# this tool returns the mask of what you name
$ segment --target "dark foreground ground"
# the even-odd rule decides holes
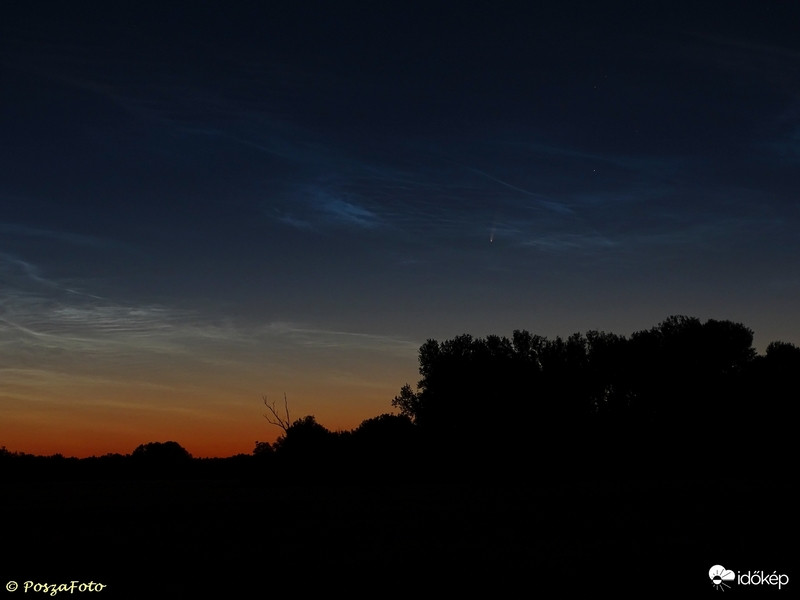
[[[796,574],[796,511],[798,496],[793,480],[741,481],[713,471],[707,480],[578,481],[514,484],[499,482],[295,484],[229,480],[184,480],[9,482],[2,493],[3,553],[1,595],[6,598],[51,597],[42,592],[23,591],[24,581],[44,583],[100,582],[108,586],[100,593],[61,592],[56,597],[91,598],[304,597],[317,592],[355,597],[398,597],[405,594],[478,595],[496,598],[631,592],[646,598],[667,590],[685,597],[714,592],[707,571],[715,563],[734,569]],[[5,589],[10,580],[21,586],[13,593]],[[761,591],[778,592],[764,585]]]

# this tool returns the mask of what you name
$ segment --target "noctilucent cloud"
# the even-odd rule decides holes
[[[310,413],[329,429],[347,429],[386,411],[402,384],[417,382],[417,349],[426,339],[529,331],[550,337],[594,329],[626,334],[651,327],[672,314],[735,320],[753,328],[758,351],[775,339],[800,344],[800,35],[800,5],[781,2],[424,2],[199,2],[75,3],[30,1],[4,11],[0,27],[0,443],[13,451],[82,456],[131,451],[142,442],[176,440],[198,457],[251,453],[256,440],[271,441],[281,432],[265,421],[262,396],[288,402],[293,419]]]

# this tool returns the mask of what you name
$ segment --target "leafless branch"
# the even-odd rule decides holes
[[[281,416],[275,406],[275,402],[269,403],[266,396],[263,396],[263,401],[270,413],[264,415],[270,424],[280,427],[286,433],[291,423],[288,408],[288,402],[285,392],[284,394],[284,409],[285,417]]]

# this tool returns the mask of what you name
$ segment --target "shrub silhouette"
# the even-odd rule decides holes
[[[272,445],[268,442],[255,441],[255,446],[253,451],[253,455],[257,457],[265,457],[270,456],[274,454],[274,449]]]
[[[192,465],[192,455],[179,444],[173,441],[165,442],[152,442],[140,445],[133,452],[130,457],[133,468],[143,476],[168,477],[179,477],[187,474]]]
[[[138,446],[132,453],[132,457],[137,460],[163,464],[183,464],[191,460],[191,454],[175,441],[168,441],[166,442],[152,442]]]
[[[334,434],[322,425],[318,423],[313,415],[308,415],[294,421],[286,430],[286,433],[278,438],[273,446],[277,456],[287,456],[293,458],[304,458],[320,455],[332,445],[334,438]]]

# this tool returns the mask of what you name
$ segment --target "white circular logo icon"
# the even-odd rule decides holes
[[[731,588],[726,582],[731,581],[735,579],[734,571],[725,569],[722,565],[713,565],[709,571],[709,577],[711,580],[713,586],[718,589]]]

